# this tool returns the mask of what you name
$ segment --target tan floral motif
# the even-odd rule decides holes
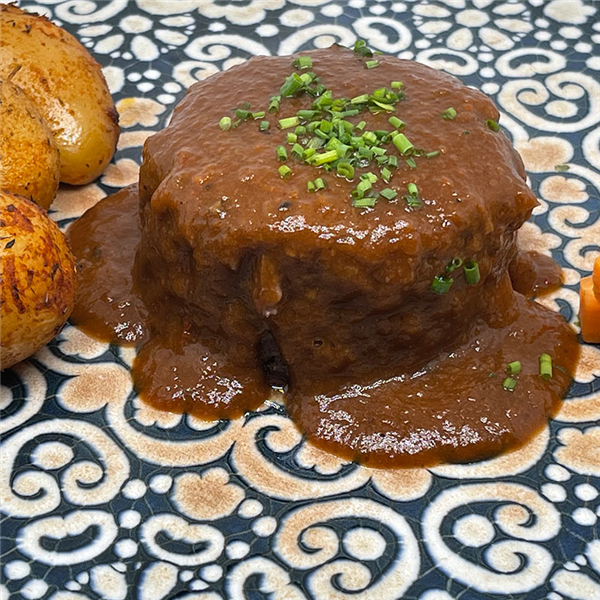
[[[554,171],[556,165],[568,163],[573,158],[573,149],[570,143],[564,139],[552,137],[538,137],[525,141],[517,141],[514,145],[520,154],[528,171],[535,172],[543,172]]]
[[[531,222],[525,222],[523,226],[518,232],[518,240],[519,248],[526,251],[536,251],[551,257],[551,250],[557,248],[561,245],[561,239],[556,235],[552,233],[544,233],[539,226]]]
[[[198,10],[203,16],[214,19],[217,18],[224,18],[233,23],[240,25],[249,25],[258,23],[264,19],[266,15],[266,10],[274,10],[282,8],[285,4],[284,0],[252,0],[248,3],[229,2],[225,3],[214,0],[198,0]]]
[[[139,173],[139,165],[134,161],[127,158],[123,158],[114,163],[109,164],[102,178],[102,183],[112,187],[124,187],[135,183],[138,181]]]
[[[586,187],[583,181],[569,177],[559,176],[552,176],[545,179],[540,186],[540,192],[544,198],[553,202],[562,203],[581,203],[586,201],[589,197],[586,191]]]
[[[559,431],[558,436],[558,440],[562,445],[553,453],[556,460],[573,471],[586,475],[600,476],[600,427],[595,426],[582,430],[571,428],[564,428]]]
[[[138,124],[143,126],[150,127],[157,125],[158,121],[158,115],[162,114],[166,109],[163,105],[149,98],[144,98],[128,97],[117,102],[116,107],[119,114],[119,123],[122,128],[128,128]]]
[[[198,520],[215,520],[226,516],[232,513],[245,497],[244,490],[236,484],[230,482],[229,474],[222,468],[212,468],[199,475],[192,473],[186,473],[179,476],[175,479],[174,490],[171,497],[178,510],[188,517]]]

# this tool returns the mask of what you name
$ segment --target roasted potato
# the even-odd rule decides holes
[[[25,198],[2,191],[0,197],[0,368],[5,369],[31,355],[56,335],[65,323],[73,308],[77,277],[75,261],[59,228],[38,205]]]
[[[99,65],[75,38],[42,16],[26,13],[16,7],[2,4],[0,8],[0,78],[5,80],[12,75],[12,82],[22,88],[37,105],[54,136],[60,152],[60,179],[64,182],[78,185],[87,183],[97,178],[104,170],[114,154],[119,133],[118,115]]]
[[[38,108],[21,89],[8,81],[0,82],[0,121],[2,125],[0,132],[0,187],[9,192],[27,197],[47,209],[55,197],[59,182],[59,152],[53,137]]]

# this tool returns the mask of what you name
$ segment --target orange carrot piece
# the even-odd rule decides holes
[[[593,286],[594,294],[598,302],[600,302],[600,255],[595,260],[592,277]]]
[[[580,284],[580,315],[581,333],[583,340],[589,343],[600,343],[600,258],[595,261],[593,274],[587,277],[582,278]]]

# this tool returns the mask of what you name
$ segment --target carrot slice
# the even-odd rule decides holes
[[[596,259],[592,275],[581,279],[580,288],[580,316],[581,332],[583,340],[589,343],[600,343],[600,257]]]

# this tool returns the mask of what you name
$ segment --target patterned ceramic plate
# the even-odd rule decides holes
[[[594,600],[600,598],[600,347],[584,346],[575,384],[561,412],[536,439],[520,451],[482,463],[404,471],[377,471],[349,464],[305,444],[280,407],[268,406],[235,422],[214,424],[152,410],[135,399],[128,372],[133,352],[96,342],[69,326],[48,347],[2,376],[2,459],[0,465],[2,579],[0,598],[69,600],[256,599],[288,600],[505,598]],[[372,47],[448,71],[492,96],[502,111],[502,122],[524,159],[541,206],[522,230],[521,245],[554,256],[565,268],[566,286],[542,301],[573,322],[577,320],[579,278],[589,273],[600,244],[600,4],[582,0],[433,0],[429,1],[227,0],[24,0],[20,5],[44,13],[78,37],[102,63],[120,113],[122,133],[116,158],[99,182],[83,188],[62,188],[51,215],[64,227],[104,195],[137,180],[141,146],[149,135],[164,127],[174,106],[190,84],[257,54],[282,54],[365,38]]]

